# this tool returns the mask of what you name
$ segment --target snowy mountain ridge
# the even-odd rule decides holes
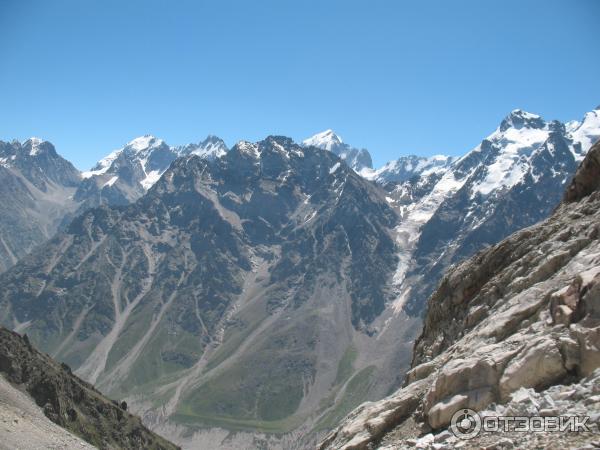
[[[223,140],[215,136],[209,136],[203,141],[175,147],[170,146],[163,140],[151,135],[145,135],[134,139],[121,148],[114,151],[99,161],[91,170],[82,173],[83,180],[76,194],[76,199],[83,203],[83,209],[101,204],[124,205],[138,199],[157,182],[173,161],[182,156],[195,155],[210,160],[220,157],[227,153],[228,149]]]
[[[83,178],[101,175],[111,171],[111,167],[118,158],[123,155],[130,159],[139,161],[146,178],[140,181],[146,190],[152,186],[164,172],[172,161],[178,157],[194,154],[210,160],[224,155],[228,150],[224,141],[217,137],[210,135],[203,141],[175,147],[170,147],[161,139],[148,134],[134,139],[121,148],[112,152],[101,160],[90,170],[82,173]],[[162,153],[160,157],[156,156]]]
[[[112,152],[108,155],[100,160],[90,171],[84,171],[81,175],[85,178],[106,173],[110,168],[113,162],[123,153],[128,153],[133,156],[134,155],[142,161],[142,165],[145,166],[149,155],[156,149],[166,145],[163,140],[150,135],[146,135],[134,139],[121,148]]]
[[[389,191],[388,202],[399,210],[402,219],[396,228],[396,240],[399,250],[399,262],[394,279],[399,293],[393,309],[398,312],[408,303],[421,304],[430,292],[426,292],[417,299],[414,286],[418,285],[414,277],[437,277],[451,264],[467,256],[482,246],[490,245],[514,230],[530,225],[547,216],[558,202],[565,186],[594,141],[600,136],[600,111],[595,110],[586,114],[581,122],[571,122],[568,126],[557,121],[547,122],[538,115],[515,109],[503,120],[498,128],[467,154],[427,172],[422,171],[419,177],[386,185]],[[386,181],[381,174],[396,174],[389,163],[377,171],[381,175],[373,178],[382,185]],[[540,203],[539,209],[527,208],[531,202]]]
[[[489,155],[474,156],[486,149],[487,142],[492,143],[497,156],[488,169],[488,177],[480,182],[475,191],[485,195],[499,188],[510,188],[520,181],[526,172],[527,160],[548,138],[551,132],[557,128],[564,127],[564,132],[574,143],[571,149],[576,160],[581,161],[592,144],[600,138],[600,106],[587,113],[581,121],[570,121],[563,125],[557,121],[547,122],[539,115],[516,108],[508,114],[495,131],[488,136],[481,144],[460,158],[440,154],[428,157],[409,154],[387,163],[378,169],[374,169],[370,166],[357,164],[354,157],[356,149],[345,143],[342,138],[331,129],[318,133],[303,141],[304,146],[310,145],[333,152],[345,161],[363,177],[381,184],[404,182],[415,176],[429,176],[435,173],[442,173],[451,169],[452,165],[460,165],[463,160],[474,159],[489,160]]]
[[[382,184],[389,182],[401,182],[406,181],[415,176],[427,176],[442,171],[450,165],[456,158],[444,155],[436,155],[429,157],[424,157],[413,155],[406,155],[387,163],[379,169],[364,169],[359,172],[363,177]]]

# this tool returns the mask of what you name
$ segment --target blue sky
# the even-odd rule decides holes
[[[173,145],[202,140],[208,133],[221,136],[230,145],[241,139],[258,140],[270,134],[284,134],[299,140],[327,128],[333,128],[350,144],[369,148],[377,165],[403,154],[463,154],[491,132],[511,109],[520,108],[541,114],[548,119],[575,120],[600,103],[600,34],[598,30],[600,2],[593,0],[448,1],[256,0],[183,1],[125,0],[0,0],[0,140],[23,139],[33,135],[53,141],[59,152],[82,168],[87,168],[111,150],[142,134],[155,134]]]

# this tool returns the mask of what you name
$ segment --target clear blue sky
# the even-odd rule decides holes
[[[209,133],[221,136],[230,145],[241,139],[258,140],[270,134],[285,134],[298,140],[331,127],[350,144],[370,148],[377,165],[403,154],[463,154],[491,132],[510,110],[521,107],[550,119],[577,119],[600,103],[600,0],[449,1],[307,0],[132,1],[122,0],[0,0],[0,140],[23,139],[33,135],[53,141],[59,152],[82,168],[88,168],[99,158],[137,136],[151,133],[174,145],[202,139]]]

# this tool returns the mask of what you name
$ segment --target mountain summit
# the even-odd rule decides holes
[[[112,152],[102,159],[89,171],[81,173],[69,162],[60,156],[52,144],[42,139],[33,137],[23,142],[0,142],[0,205],[4,213],[0,216],[0,272],[11,266],[36,246],[53,236],[58,229],[89,208],[104,204],[113,205],[126,205],[140,198],[160,177],[176,158],[194,154],[206,159],[214,159],[222,156],[229,150],[224,142],[216,136],[209,136],[201,142],[178,147],[169,147],[163,140],[150,135],[145,135],[134,139],[121,148]]]
[[[335,150],[343,146],[343,141],[333,130],[329,129],[328,130],[318,133],[311,137],[303,141],[304,146],[315,146],[326,150],[335,152]]]
[[[354,148],[345,143],[333,130],[329,129],[302,141],[304,146],[314,146],[334,153],[347,163],[351,168],[358,172],[364,169],[372,169],[372,161],[370,153],[365,149],[360,149]]]
[[[500,131],[505,131],[510,128],[519,129],[524,127],[538,129],[545,127],[545,122],[539,115],[527,112],[520,109],[515,109],[503,120],[500,126]]]

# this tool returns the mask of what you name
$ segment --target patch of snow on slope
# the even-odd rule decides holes
[[[306,219],[304,223],[305,224],[309,222],[316,216],[317,212],[316,210],[312,212]]]
[[[162,174],[163,173],[157,170],[153,170],[146,174],[146,178],[140,182],[140,183],[145,190],[147,190],[155,184],[160,178]]]
[[[36,137],[32,137],[27,140],[31,143],[31,145],[30,156],[34,156],[38,154],[39,152],[39,145],[44,141],[41,139]]]
[[[104,183],[103,187],[109,187],[113,185],[117,181],[119,177],[117,176],[113,176],[113,177],[109,179],[106,183]]]
[[[108,171],[108,170],[114,161],[119,155],[122,150],[120,149],[110,153],[110,154],[100,160],[90,171],[82,172],[83,179],[93,177],[91,176],[101,175]]]
[[[360,176],[371,181],[375,181],[376,179],[376,174],[378,169],[374,169],[366,167],[361,169],[361,170],[357,172]]]
[[[330,167],[329,174],[333,174],[334,173],[338,170],[340,166],[340,162],[336,162],[331,168]]]
[[[261,154],[259,150],[258,145],[247,141],[241,141],[237,144],[238,150],[239,148],[240,153],[248,155],[255,159],[259,159]]]

